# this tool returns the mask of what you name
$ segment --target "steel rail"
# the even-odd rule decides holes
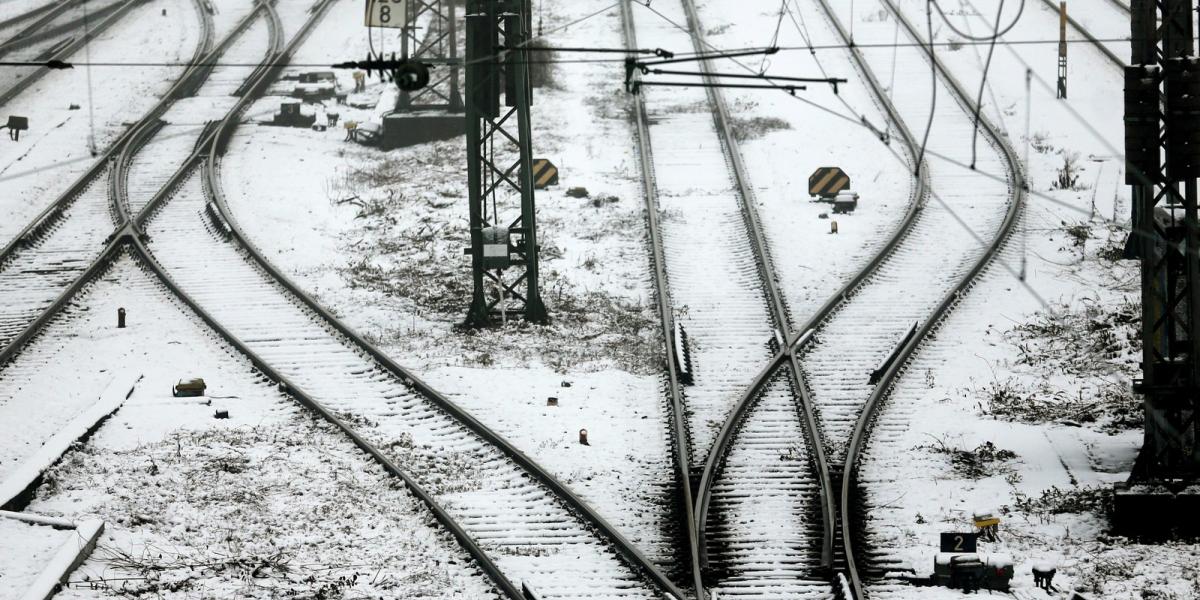
[[[19,23],[36,17],[35,21],[27,25],[7,40],[0,44],[0,57],[8,51],[10,44],[21,40],[39,30],[47,24],[51,22],[72,6],[78,3],[78,0],[64,0],[57,2],[52,2],[35,9],[0,22],[0,31]]]
[[[60,60],[64,61],[80,49],[93,38],[101,34],[118,21],[136,5],[149,0],[127,0],[119,8],[115,10],[105,19],[49,58],[49,60]],[[0,94],[0,106],[5,105],[51,70],[48,66],[39,66],[19,82]]]
[[[261,64],[269,64],[275,60],[279,34],[277,29],[280,25],[277,18],[273,19],[270,15],[270,7],[264,2],[259,1],[255,3],[255,8],[246,14],[232,31],[226,34],[221,43],[206,53],[198,63],[197,74],[188,87],[168,96],[174,99],[192,96],[201,88],[214,68],[218,58],[242,35],[248,30],[261,11],[267,11],[273,50],[268,52]],[[147,206],[161,202],[163,198],[169,196],[204,155],[203,149],[211,138],[212,132],[211,128],[203,131],[197,141],[195,150],[173,174],[148,203]],[[128,216],[128,189],[122,186],[116,189],[120,214],[131,219],[135,229],[141,231],[144,221]],[[127,157],[123,152],[121,165],[127,165],[132,158],[132,152]],[[255,76],[262,72],[257,70],[250,75]],[[199,4],[205,0],[197,0]]]
[[[412,382],[411,387],[492,446],[500,450],[609,540],[627,564],[673,596],[682,600],[687,596],[627,539],[583,500],[552,475],[497,433],[481,423],[466,411],[435,390],[414,374],[398,364],[323,307],[269,262],[248,238],[234,219],[222,193],[216,164],[236,126],[235,117],[250,104],[249,99],[263,90],[278,74],[297,46],[308,34],[310,28],[306,27],[272,60],[275,68],[261,72],[259,79],[229,112],[213,134],[202,157],[210,192],[221,217],[229,226],[231,241],[241,246],[264,272],[334,329],[365,352],[387,370],[404,380]],[[138,230],[167,198],[167,194],[158,194],[131,221]],[[320,6],[322,12],[331,0],[325,0]]]
[[[399,477],[413,494],[430,509],[435,519],[449,531],[505,596],[513,600],[527,600],[519,588],[505,577],[482,549],[448,513],[415,481],[403,470],[328,409],[311,397],[263,360],[201,307],[174,282],[140,240],[140,234],[127,224],[117,232],[102,253],[74,283],[21,335],[19,344],[14,343],[0,352],[0,365],[6,364],[55,317],[71,303],[87,285],[103,275],[122,253],[127,251],[148,270],[154,274],[166,288],[224,340],[249,360],[252,366],[268,378],[277,383],[280,389],[336,427],[393,476]]]
[[[845,549],[850,584],[858,600],[866,600],[866,590],[855,553],[854,533],[850,525],[856,464],[864,449],[869,436],[869,430],[877,412],[909,360],[924,341],[940,324],[997,254],[1013,230],[1024,204],[1027,184],[1017,155],[987,116],[979,115],[979,123],[1003,156],[1011,179],[1009,183],[1011,200],[1004,219],[991,242],[973,266],[943,298],[931,315],[921,324],[916,333],[898,351],[895,359],[882,375],[876,387],[866,400],[853,429],[848,446],[841,492],[840,516],[842,523],[842,543]],[[969,112],[972,102],[971,97],[930,49],[926,47],[925,52],[942,81],[952,92],[963,109]],[[927,43],[891,0],[880,0],[903,27],[915,43],[922,44]],[[858,50],[854,48],[827,0],[820,0],[832,22],[839,23],[838,29],[863,70],[870,70]]]
[[[1074,29],[1086,39],[1092,43],[1109,61],[1113,63],[1119,68],[1123,68],[1127,64],[1115,54],[1095,37],[1081,24],[1077,21],[1068,12],[1067,20]],[[1043,4],[1057,12],[1060,8],[1051,0],[1042,0]],[[1112,3],[1121,9],[1128,15],[1130,11],[1129,7],[1122,4],[1116,0],[1112,0]]]
[[[50,2],[21,14],[6,19],[0,22],[0,30],[6,29],[24,21],[41,16],[48,11],[59,11],[64,10],[63,5],[70,4],[71,0],[61,0]],[[22,33],[17,33],[13,38],[19,37]]]
[[[42,211],[24,228],[0,250],[0,265],[4,264],[23,246],[34,243],[40,232],[53,225],[96,177],[100,175],[112,160],[128,162],[128,143],[143,134],[142,130],[156,122],[177,98],[188,94],[202,84],[208,73],[203,67],[192,66],[187,68],[149,113],[132,126],[126,129],[98,158],[94,164],[54,201]],[[201,20],[203,32],[195,54],[212,58],[224,51],[248,24],[254,14],[247,15],[240,26],[232,32],[214,49],[210,48],[212,43],[213,27],[211,16],[202,6],[203,0],[194,0]]]
[[[247,358],[256,369],[278,384],[279,388],[341,431],[390,474],[401,479],[410,492],[426,505],[435,518],[471,556],[502,593],[511,600],[527,600],[520,588],[505,576],[487,554],[465,530],[424,488],[374,445],[368,441],[326,407],[310,396],[275,369],[224,327],[174,282],[145,246],[143,242],[134,235],[127,240],[140,260],[166,287],[210,328]]]
[[[283,34],[283,26],[276,10],[268,10],[269,28],[269,35],[270,59],[256,66],[254,70],[235,91],[234,95],[238,96],[257,95],[257,87],[265,84],[261,83],[267,81],[265,74],[275,69],[275,65],[282,62],[281,56],[284,51]],[[277,0],[259,0],[260,6],[269,2],[273,5]],[[307,35],[307,28],[302,32]]]
[[[667,369],[671,426],[674,433],[674,455],[682,505],[683,527],[687,539],[689,568],[698,600],[705,600],[706,596],[702,578],[701,553],[696,525],[691,477],[691,453],[689,435],[676,355],[671,349],[675,333],[675,326],[661,233],[659,228],[657,191],[650,144],[648,118],[643,98],[640,94],[634,96],[635,122],[647,215],[651,256],[654,272],[660,322],[664,338]],[[627,48],[638,48],[638,42],[632,19],[630,0],[623,0],[620,5],[624,41]]]
[[[0,56],[70,32],[87,25],[89,21],[103,18],[120,8],[120,4],[115,2],[94,12],[52,27],[40,30],[36,29],[32,25],[24,31],[16,38],[0,43]],[[54,19],[47,19],[46,23],[38,23],[39,29]]]

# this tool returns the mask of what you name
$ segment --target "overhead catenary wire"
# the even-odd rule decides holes
[[[162,67],[260,67],[330,68],[334,61],[311,63],[266,61],[259,63],[243,63],[219,61],[204,62],[184,61],[70,61],[53,60],[43,61],[29,60],[25,61],[0,61],[0,67],[17,67],[63,69],[79,66],[127,68]],[[909,42],[869,44],[857,44],[853,46],[862,49],[919,47],[924,48],[959,47],[969,45],[989,45],[991,42],[975,42],[956,40],[947,42],[919,43]],[[625,62],[623,58],[590,58],[586,59],[556,59],[513,61],[507,64],[612,64]],[[845,50],[852,47],[845,44],[813,44],[801,46],[776,46],[778,52],[806,51],[813,53],[820,51]],[[1059,45],[1060,39],[997,40],[996,47],[1008,47],[1030,45]],[[1131,37],[1117,38],[1097,38],[1096,42],[1131,42]],[[479,58],[475,62],[490,62],[501,58],[500,53]],[[1065,40],[1068,45],[1094,43],[1089,40]],[[459,67],[466,65],[468,61],[458,61],[449,65]],[[743,50],[757,50],[759,54],[766,48],[747,48]],[[689,53],[677,53],[676,56],[687,56]]]
[[[931,95],[929,115],[913,174],[918,176],[920,172],[920,166],[923,160],[932,128],[936,111],[938,82],[937,77],[937,62],[932,44],[926,50],[930,59],[931,81]],[[931,0],[926,0],[926,12],[929,35],[929,42],[933,41],[932,16]]]
[[[89,152],[93,157],[97,157],[98,151],[96,145],[95,126],[94,97],[92,77],[90,62],[90,32],[87,3],[82,2],[83,19],[84,53],[85,59],[90,64],[85,69],[86,86],[88,103],[89,127],[89,131],[87,141],[87,145]]]
[[[1013,18],[1012,22],[1001,29],[998,16],[995,29],[991,36],[975,36],[968,32],[964,32],[958,29],[954,25],[944,12],[937,0],[930,0],[943,22],[956,34],[970,41],[977,42],[991,43],[1005,35],[1015,27],[1023,14],[1025,6],[1025,0],[1021,0],[1017,13]],[[1003,1],[999,10],[1002,12],[1003,8]]]
[[[927,49],[951,45],[978,45],[984,43],[1011,47],[1032,44],[1057,44],[1060,40],[1005,40],[991,39],[985,42],[968,41],[964,42],[958,41],[939,43],[928,40],[922,43],[862,44],[856,44],[858,48],[919,46]],[[867,128],[886,143],[887,131],[882,132],[863,115],[854,109],[839,96],[840,101],[849,109],[852,115],[847,115],[821,104],[799,96],[792,96],[821,111]],[[805,50],[815,55],[818,50],[836,50],[850,48],[848,44],[813,44],[811,37],[803,34],[804,26],[797,22],[797,28],[805,42],[805,46],[778,46],[780,52]],[[113,67],[136,66],[182,66],[190,64],[185,62],[146,62],[132,63],[96,62],[86,61],[78,64],[82,66]],[[592,63],[622,63],[624,59],[552,60],[532,60],[522,61],[527,64]],[[566,27],[606,12],[618,5],[614,4],[564,25],[547,31],[544,35],[548,36]],[[1030,190],[1031,195],[1069,209],[1084,212],[1079,208],[1063,202],[1051,196]],[[1104,140],[1088,122],[1080,117],[1068,104],[1064,106],[1099,139]],[[965,165],[948,156],[940,155],[927,149],[924,153],[969,169],[970,165]],[[49,66],[43,62],[19,62],[15,63],[0,63],[0,65],[23,66]],[[327,63],[289,63],[293,67],[327,67]],[[237,65],[239,64],[215,62],[210,66],[240,66],[255,67],[264,63]],[[1067,43],[1093,43],[1087,40],[1068,40]],[[988,177],[997,178],[994,174],[985,173],[977,170],[975,172]],[[1128,41],[1130,38],[1116,38],[1102,41]],[[635,4],[650,8],[647,4],[635,1]],[[1124,224],[1112,222],[1116,225],[1125,229]],[[24,173],[41,171],[43,169],[35,169]],[[1039,77],[1039,83],[1045,86],[1045,82]],[[17,174],[0,180],[21,176]],[[786,91],[778,86],[768,86]],[[651,9],[651,11],[662,16],[659,12]],[[64,64],[66,68],[71,64]],[[483,60],[489,60],[486,56]],[[1120,156],[1118,152],[1113,154]]]
[[[778,16],[769,47],[775,47],[778,41],[783,20],[787,5],[788,0],[781,0]],[[768,59],[767,55],[764,55],[760,64],[759,73],[765,73]]]
[[[980,115],[982,108],[983,93],[987,83],[996,41],[1000,36],[999,28],[1004,6],[1006,0],[999,0],[995,26],[988,49],[987,57],[983,69],[975,105],[973,109],[973,121],[971,151],[971,165],[973,169],[977,162],[977,148],[980,119]],[[930,40],[934,39],[931,34]]]

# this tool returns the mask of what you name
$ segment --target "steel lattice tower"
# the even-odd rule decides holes
[[[1125,69],[1126,177],[1133,196],[1133,236],[1131,245],[1141,262],[1142,300],[1143,377],[1133,387],[1144,396],[1145,424],[1144,444],[1128,484],[1118,487],[1115,504],[1117,529],[1131,534],[1159,534],[1172,529],[1196,527],[1195,511],[1200,507],[1200,491],[1196,485],[1200,471],[1200,422],[1196,419],[1200,390],[1200,226],[1197,216],[1197,179],[1200,175],[1200,65],[1194,56],[1193,0],[1132,0],[1132,64]]]
[[[485,327],[511,314],[539,324],[547,320],[547,312],[540,295],[531,142],[530,107],[532,93],[528,70],[529,52],[524,49],[531,35],[530,0],[469,0],[467,5],[466,86],[468,173],[473,294],[466,324]]]
[[[459,68],[456,14],[456,0],[407,0],[405,25],[402,37],[401,58],[433,66],[434,77],[424,89],[415,92],[401,91],[397,99],[396,111],[435,109],[457,111],[463,110],[463,101],[459,87]]]

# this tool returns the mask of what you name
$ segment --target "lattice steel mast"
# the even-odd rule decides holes
[[[1193,0],[1132,0],[1132,61],[1125,70],[1127,183],[1132,186],[1134,235],[1131,244],[1141,261],[1142,301],[1143,378],[1135,383],[1135,390],[1144,395],[1145,427],[1144,444],[1128,484],[1117,487],[1115,524],[1121,532],[1157,534],[1173,529],[1197,527],[1196,510],[1200,508],[1200,450],[1197,411],[1200,389],[1200,226],[1197,215],[1197,179],[1200,175],[1200,65],[1195,57],[1193,34]]]
[[[406,0],[406,23],[403,29],[401,51],[403,60],[411,60],[433,66],[433,77],[428,86],[416,92],[401,91],[397,98],[396,111],[407,111],[433,109],[459,111],[464,108],[459,82],[459,68],[456,14],[456,0]]]
[[[531,89],[528,68],[528,51],[524,49],[531,35],[530,0],[468,0],[466,20],[466,103],[470,228],[473,283],[473,297],[466,321],[470,326],[486,326],[513,315],[538,324],[547,320],[547,312],[540,296],[532,160],[530,114]],[[519,211],[512,209],[519,200]]]

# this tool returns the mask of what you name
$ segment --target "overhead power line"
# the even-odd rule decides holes
[[[188,67],[192,66],[213,67],[270,67],[283,66],[301,68],[330,68],[335,61],[319,63],[269,62],[246,63],[218,61],[208,62],[168,61],[132,61],[124,62],[102,61],[70,61],[53,60],[49,61],[0,61],[0,67],[14,67],[64,69],[80,67]],[[973,45],[987,46],[991,43],[986,41],[953,40],[945,42],[925,43],[902,42],[898,43],[857,43],[852,46],[845,44],[814,44],[810,46],[773,46],[779,53],[799,51],[844,50],[854,47],[861,49],[883,49],[913,47],[927,48],[958,47]],[[587,58],[583,59],[551,59],[522,61],[526,64],[604,64],[625,62],[623,58]],[[995,46],[1048,45],[1061,43],[1059,39],[1029,39],[1025,40],[997,40]],[[709,60],[727,58],[733,53],[763,54],[767,47],[726,50],[714,55],[695,55]],[[1098,43],[1129,43],[1131,38],[1097,38]],[[1088,40],[1067,40],[1066,44],[1093,44]],[[482,60],[493,60],[500,57],[496,55]],[[608,53],[604,50],[591,50],[598,53]],[[677,57],[687,56],[687,53],[678,53]],[[540,49],[553,52],[555,48]],[[461,61],[453,66],[464,66]],[[623,51],[631,53],[639,50]]]

